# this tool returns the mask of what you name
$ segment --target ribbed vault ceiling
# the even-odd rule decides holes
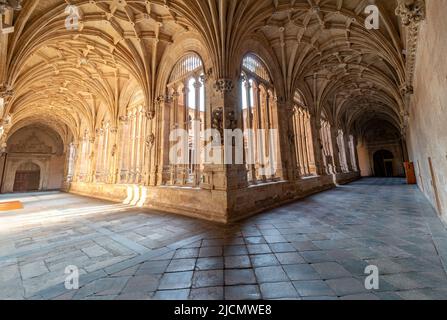
[[[348,130],[365,127],[382,119],[399,129],[403,125],[405,112],[405,96],[408,86],[402,29],[395,12],[397,0],[174,0],[128,0],[98,1],[24,0],[21,11],[13,13],[14,33],[1,37],[0,76],[0,88],[7,101],[1,113],[3,125],[11,115],[13,124],[20,127],[36,122],[50,126],[62,135],[80,136],[81,124],[87,125],[92,132],[105,117],[116,126],[120,115],[131,99],[140,96],[149,109],[159,94],[157,84],[161,71],[159,65],[175,43],[193,35],[200,39],[211,60],[214,79],[231,78],[239,73],[241,48],[248,39],[259,41],[274,58],[268,68],[275,70],[278,96],[289,100],[296,89],[301,89],[315,114],[323,113],[333,123]],[[366,30],[364,7],[374,2],[381,10],[380,30]],[[65,24],[67,4],[77,5],[82,15],[78,30],[67,30]]]

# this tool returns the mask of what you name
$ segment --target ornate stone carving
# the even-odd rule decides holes
[[[234,87],[233,81],[229,79],[218,79],[214,85],[215,90],[223,94],[228,93],[232,91]]]
[[[425,0],[398,0],[398,5],[396,9],[396,14],[401,18],[403,26],[408,26],[411,24],[415,24],[420,22],[425,19]]]
[[[155,114],[156,114],[154,110],[148,110],[146,113],[146,115],[147,119],[152,120],[155,118]],[[163,100],[164,102],[164,99]]]
[[[5,126],[3,127],[7,127],[12,124],[12,116],[9,114],[4,117],[5,118],[0,119],[0,125]]]
[[[236,118],[235,113],[234,111],[229,111],[228,113],[227,111],[226,122],[226,129],[230,129],[233,130],[237,128],[237,122],[238,122]]]
[[[212,70],[211,68],[209,69],[205,72],[206,73],[200,76],[200,81],[201,79],[202,83],[205,83],[211,78],[212,74]]]
[[[400,88],[402,96],[410,95],[413,94],[413,90],[414,91],[412,86],[411,85],[407,85],[405,84]]]
[[[395,13],[401,18],[403,25],[407,27],[406,52],[405,51],[406,59],[406,69],[407,67],[406,82],[404,85],[409,88],[401,92],[404,96],[412,93],[412,89],[410,90],[413,81],[416,61],[417,45],[419,32],[420,22],[425,19],[425,0],[398,0],[398,6]]]
[[[154,145],[155,141],[155,136],[152,132],[150,135],[146,137],[146,141],[145,141],[147,148],[151,148]]]
[[[0,0],[0,15],[1,15],[5,14],[6,10],[21,10],[22,8],[21,6],[22,0]]]
[[[220,134],[223,139],[224,128],[223,127],[223,109],[224,108],[220,107],[212,111],[212,128],[219,131]]]
[[[4,142],[0,144],[0,156],[2,156],[6,153],[7,149],[7,144]]]

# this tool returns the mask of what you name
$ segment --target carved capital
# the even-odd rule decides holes
[[[155,112],[154,110],[150,110],[146,112],[146,115],[147,119],[152,120],[155,118]]]
[[[114,157],[115,157],[117,149],[117,145],[115,143],[112,148],[111,154],[113,158]]]
[[[155,136],[152,132],[150,135],[146,137],[146,141],[145,141],[147,148],[151,148],[154,145],[155,141]]]
[[[402,85],[400,89],[402,96],[410,95],[413,94],[414,91],[412,86],[410,85],[405,84],[403,85]]]
[[[6,127],[7,127],[12,124],[12,116],[13,115],[9,114],[4,117],[5,118],[0,118],[0,125]]]
[[[156,99],[156,103],[159,105],[165,102],[166,100],[166,96],[162,95],[161,95]]]
[[[0,98],[4,98],[5,100],[13,96],[14,92],[14,91],[11,86],[5,85],[7,86],[4,85],[0,86]]]
[[[110,131],[112,134],[116,134],[118,132],[118,128],[116,127],[112,127],[111,126]]]
[[[234,87],[233,81],[229,79],[218,79],[214,85],[215,90],[223,94],[228,93],[232,91]]]
[[[4,0],[0,1],[0,15],[1,15],[5,14],[6,10],[17,10],[17,11],[22,9],[22,7],[21,5],[23,0]]]
[[[412,24],[417,24],[424,20],[426,15],[425,8],[425,0],[398,0],[398,5],[396,9],[396,15],[400,17],[404,26],[408,26]]]
[[[212,74],[212,70],[211,68],[207,70],[205,74],[200,76],[200,80],[204,83],[205,83],[211,78]]]

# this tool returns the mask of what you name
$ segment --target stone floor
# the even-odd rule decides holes
[[[400,179],[365,179],[256,216],[238,224],[225,227],[188,218],[146,211],[128,206],[61,193],[47,193],[0,196],[0,201],[19,198],[26,205],[24,210],[0,213],[0,299],[447,299],[447,279],[444,267],[447,260],[447,232],[426,200],[416,187],[404,185]],[[380,289],[370,291],[365,289],[365,268],[368,264],[378,266],[380,273]],[[65,290],[66,269],[70,264],[80,269],[80,290]]]

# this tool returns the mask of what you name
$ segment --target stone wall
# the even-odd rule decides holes
[[[419,186],[434,206],[443,216],[444,220],[447,220],[447,130],[446,126],[447,114],[447,65],[446,61],[447,39],[445,32],[447,28],[447,0],[426,0],[427,18],[422,22],[420,31],[414,85],[414,94],[411,101],[408,138],[409,158],[414,162]]]
[[[369,155],[368,147],[364,141],[360,141],[357,147],[357,149],[359,160],[359,165],[362,177],[368,177],[373,175],[373,171]]]
[[[69,191],[75,194],[93,197],[136,206],[149,208],[160,211],[179,214],[198,218],[221,223],[233,222],[268,209],[273,208],[309,195],[335,187],[333,175],[302,179],[296,182],[281,181],[251,186],[247,188],[229,191],[198,189],[200,188],[172,187],[151,187],[131,185],[119,185],[96,183],[85,183],[75,182],[71,183]],[[359,178],[359,173],[339,174],[340,183],[345,183]]]
[[[36,165],[40,168],[40,174],[39,191],[52,190],[56,190],[61,189],[64,177],[65,156],[62,143],[57,139],[57,135],[53,132],[44,130],[40,127],[39,128],[31,127],[26,127],[14,133],[8,141],[7,156],[5,171],[5,175],[2,179],[2,193],[8,193],[13,192],[17,169],[22,165],[28,163],[32,163]],[[3,161],[1,161],[0,171],[3,169]]]

